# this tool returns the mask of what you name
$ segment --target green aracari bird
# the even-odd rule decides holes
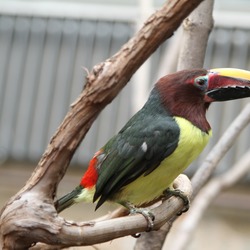
[[[190,163],[201,153],[211,137],[211,128],[206,118],[206,112],[212,102],[229,100],[250,97],[250,72],[245,70],[226,68],[219,68],[210,70],[202,69],[184,70],[162,77],[154,86],[145,105],[128,121],[126,125],[99,150],[90,161],[89,165],[79,184],[73,191],[56,201],[55,205],[58,212],[74,204],[82,201],[89,202],[96,202],[96,210],[106,201],[110,201],[118,203],[124,206],[132,212],[138,212],[146,215],[141,209],[161,197],[166,190],[171,190],[174,179],[187,168]]]

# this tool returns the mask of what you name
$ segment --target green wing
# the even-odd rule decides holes
[[[104,203],[108,199],[126,185],[130,183],[140,176],[149,174],[160,165],[161,161],[171,154],[177,147],[179,138],[180,130],[174,119],[170,116],[162,115],[141,115],[139,114],[131,119],[124,128],[103,147],[104,156],[97,168],[98,170],[98,180],[96,184],[96,191],[94,197],[94,201],[100,198],[97,204],[96,209]]]

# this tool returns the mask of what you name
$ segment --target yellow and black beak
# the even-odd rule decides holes
[[[217,68],[215,69],[208,70],[208,86],[207,90],[205,94],[205,98],[206,102],[223,101],[238,99],[243,98],[250,97],[250,71],[232,68]]]

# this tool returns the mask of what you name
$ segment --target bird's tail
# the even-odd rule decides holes
[[[83,187],[81,186],[77,186],[74,190],[62,197],[55,202],[55,207],[58,213],[59,213],[65,209],[71,206],[76,203],[77,203],[77,199],[80,194],[81,194]]]

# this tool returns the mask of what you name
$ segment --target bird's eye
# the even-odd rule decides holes
[[[208,81],[206,75],[205,77],[203,76],[201,77],[197,77],[194,82],[194,86],[195,86],[203,91],[205,91],[207,88],[207,83]]]
[[[204,80],[206,79],[201,78],[199,79],[197,79],[196,82],[197,85],[202,86],[204,85],[206,81]]]

